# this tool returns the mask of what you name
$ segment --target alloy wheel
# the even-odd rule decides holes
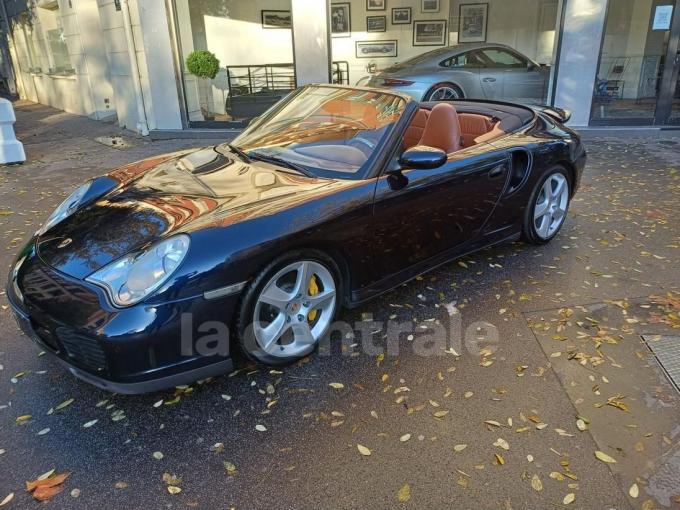
[[[565,176],[560,173],[554,173],[545,181],[538,195],[534,208],[534,227],[537,235],[544,240],[551,238],[561,226],[565,219],[569,200],[569,185]]]
[[[289,264],[269,279],[258,296],[254,309],[253,332],[260,348],[269,355],[276,357],[296,357],[308,353],[325,333],[330,325],[336,306],[336,285],[331,272],[321,263],[311,260],[304,260]]]
[[[453,87],[447,86],[440,86],[435,88],[430,95],[429,101],[440,101],[456,99],[460,99],[461,95],[459,91]]]

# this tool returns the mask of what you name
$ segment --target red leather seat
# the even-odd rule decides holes
[[[429,110],[421,108],[416,114],[408,127],[404,136],[404,149],[407,149],[417,145],[421,138],[429,116]]]
[[[461,129],[464,147],[468,147],[475,144],[475,138],[485,134],[491,131],[493,126],[490,119],[484,115],[465,113],[460,113],[458,116]]]
[[[437,148],[442,150],[448,154],[459,150],[461,146],[461,130],[456,109],[450,103],[438,103],[432,108],[426,124],[421,138],[417,145],[422,145]]]

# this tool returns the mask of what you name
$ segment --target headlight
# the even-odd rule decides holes
[[[187,235],[181,234],[160,242],[152,246],[148,250],[135,254],[128,255],[111,263],[92,274],[86,280],[104,288],[115,305],[122,307],[130,306],[141,301],[161,286],[174,272],[179,266],[188,252],[190,241]]]
[[[37,235],[41,235],[47,232],[51,228],[59,223],[76,211],[80,202],[88,191],[92,184],[91,181],[77,188],[77,189],[57,207],[40,229],[36,233]]]

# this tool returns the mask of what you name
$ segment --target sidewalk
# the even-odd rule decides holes
[[[25,165],[0,168],[0,453],[0,501],[11,492],[17,494],[7,509],[35,507],[23,485],[50,469],[72,473],[50,506],[69,509],[150,508],[474,508],[499,510],[677,508],[680,488],[680,398],[658,362],[670,351],[680,352],[680,143],[677,138],[597,138],[586,142],[589,158],[581,189],[574,198],[565,227],[552,243],[536,248],[517,243],[489,249],[444,266],[357,309],[341,311],[339,319],[353,325],[366,320],[412,322],[418,331],[437,323],[448,324],[453,309],[461,318],[465,341],[457,356],[449,352],[427,357],[415,354],[413,337],[401,339],[399,356],[367,354],[361,347],[363,340],[380,347],[385,339],[380,329],[368,339],[354,338],[355,344],[316,354],[311,361],[276,371],[261,367],[186,389],[139,396],[110,395],[73,378],[18,331],[1,290],[17,250],[69,191],[84,180],[131,161],[187,147],[214,144],[220,140],[147,140],[105,124],[30,103],[15,102],[18,138],[24,143],[28,159]],[[483,356],[471,349],[488,322],[499,336]],[[120,135],[129,148],[114,148],[95,139]],[[183,492],[170,494],[165,480],[172,474]],[[359,454],[358,443],[371,450],[371,455]],[[73,398],[62,410],[48,411]],[[31,415],[20,425],[16,417]]]

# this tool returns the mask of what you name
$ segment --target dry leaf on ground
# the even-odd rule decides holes
[[[32,494],[35,500],[42,501],[46,501],[51,499],[63,490],[62,484],[68,477],[71,473],[62,473],[31,481],[26,481],[26,490]]]
[[[410,488],[409,484],[404,484],[399,490],[397,493],[397,500],[400,502],[405,502],[409,501],[411,497]]]

